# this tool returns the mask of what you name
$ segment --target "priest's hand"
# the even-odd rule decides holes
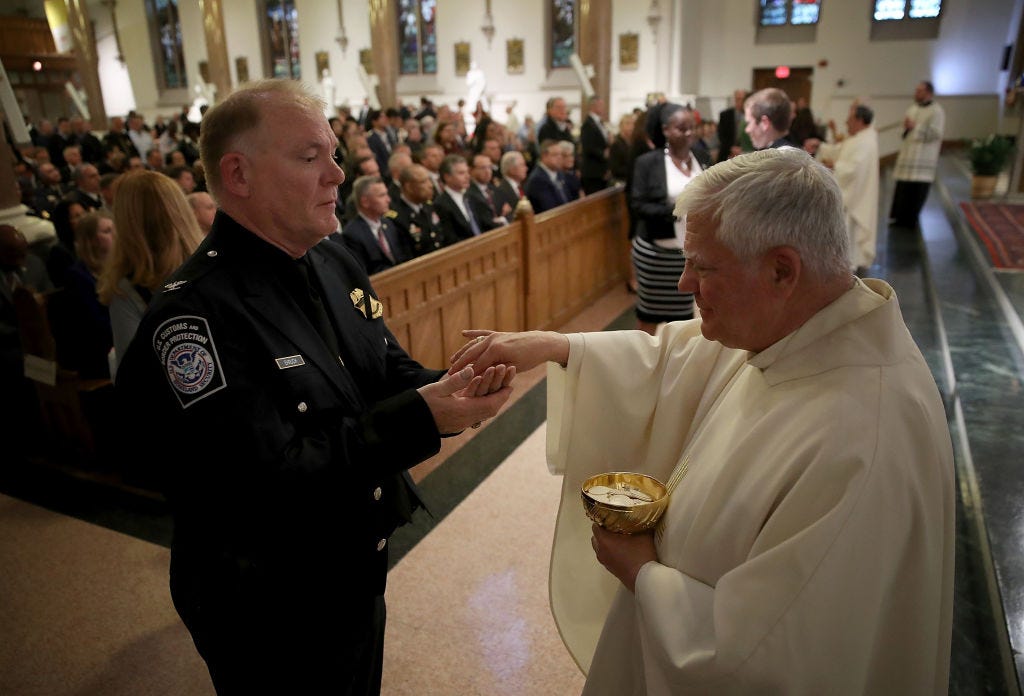
[[[641,567],[649,561],[657,561],[657,553],[655,547],[653,530],[646,533],[629,535],[610,532],[595,524],[592,527],[592,544],[598,561],[610,572],[617,577],[630,592],[634,592],[636,578]]]
[[[459,349],[451,358],[452,365],[448,374],[454,374],[469,365],[473,366],[474,371],[479,374],[494,365],[505,365],[510,368],[514,367],[519,372],[525,372],[547,361],[556,362],[564,366],[568,360],[569,342],[567,337],[555,332],[535,331],[512,333],[495,332],[484,330],[463,330],[462,335],[472,340]]]

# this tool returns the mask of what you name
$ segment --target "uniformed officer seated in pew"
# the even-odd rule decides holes
[[[175,518],[169,582],[174,603],[207,665],[218,694],[377,694],[381,687],[388,538],[422,504],[407,469],[439,452],[441,436],[456,433],[495,415],[509,396],[515,371],[500,365],[475,375],[471,368],[454,375],[423,368],[403,350],[385,324],[382,307],[361,267],[341,244],[320,241],[336,229],[335,202],[344,175],[332,157],[338,142],[323,114],[323,103],[295,81],[271,79],[236,91],[205,114],[200,147],[210,189],[220,205],[209,236],[153,301],[117,374],[117,389],[133,421],[128,431],[139,436],[136,458],[158,472]]]

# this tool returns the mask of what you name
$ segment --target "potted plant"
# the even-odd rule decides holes
[[[971,198],[989,198],[993,195],[998,175],[1006,166],[1013,150],[1013,145],[1009,138],[999,135],[990,135],[985,138],[972,140],[968,147],[968,157],[973,175],[971,194]]]

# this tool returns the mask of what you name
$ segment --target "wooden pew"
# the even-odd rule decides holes
[[[507,331],[555,328],[570,319],[614,285],[626,279],[628,218],[624,191],[618,186],[535,216],[527,211],[508,225],[373,275],[373,287],[384,306],[384,315],[392,332],[409,353],[427,367],[446,368],[449,356],[465,342],[459,332],[465,328],[483,328]]]

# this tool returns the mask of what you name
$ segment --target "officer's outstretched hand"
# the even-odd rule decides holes
[[[511,394],[511,385],[516,373],[516,368],[503,365],[493,365],[477,376],[471,367],[467,367],[453,374],[446,374],[437,382],[421,387],[417,390],[430,409],[440,434],[458,433],[468,427],[477,426],[484,420],[495,415]]]

